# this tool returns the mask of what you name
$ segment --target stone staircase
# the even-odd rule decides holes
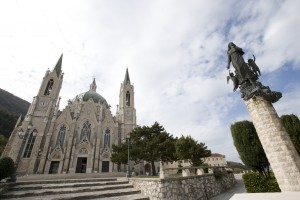
[[[15,183],[11,183],[7,191],[0,195],[0,199],[27,200],[64,200],[99,199],[122,200],[149,200],[149,198],[141,194],[141,191],[134,188],[129,183],[127,179],[123,178],[89,178],[85,179],[71,179],[49,180],[41,180],[23,181]]]

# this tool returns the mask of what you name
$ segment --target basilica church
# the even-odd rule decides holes
[[[17,168],[17,174],[41,174],[84,173],[93,173],[114,172],[118,171],[117,165],[111,162],[112,145],[121,143],[126,137],[136,126],[136,111],[134,105],[134,87],[130,81],[128,69],[126,71],[124,80],[121,84],[119,96],[119,104],[115,115],[112,114],[108,103],[104,97],[97,93],[97,87],[95,79],[90,81],[92,82],[86,92],[81,93],[75,96],[62,111],[59,110],[60,98],[59,96],[63,81],[62,64],[62,55],[51,72],[48,68],[44,76],[39,90],[32,102],[24,119],[19,118],[2,155],[11,157],[15,161]]]

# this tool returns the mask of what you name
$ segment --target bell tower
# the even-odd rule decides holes
[[[49,132],[52,121],[51,119],[58,104],[57,103],[63,80],[63,74],[61,70],[62,60],[62,54],[52,71],[47,70],[43,78],[38,94],[34,98],[23,121],[19,119],[11,135],[3,153],[3,155],[12,157],[11,158],[16,162],[17,174],[32,174],[37,172],[37,168],[40,162],[41,157],[45,157],[44,150],[46,137],[50,134]]]
[[[48,69],[46,72],[41,84],[40,88],[36,97],[34,97],[33,101],[29,109],[25,118],[25,121],[31,122],[34,116],[35,120],[33,121],[42,121],[46,122],[51,118],[52,118],[53,113],[61,88],[61,87],[63,80],[63,74],[61,70],[62,60],[63,55],[62,54],[57,63],[52,71]]]
[[[125,138],[128,133],[132,131],[136,126],[136,111],[134,105],[134,86],[131,84],[128,69],[127,67],[125,77],[123,83],[121,83],[119,98],[119,105],[117,111],[117,117],[119,122],[119,126],[121,129],[121,138]]]

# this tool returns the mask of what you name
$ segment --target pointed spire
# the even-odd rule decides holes
[[[126,68],[126,72],[123,84],[126,85],[129,83],[130,84],[131,84],[130,81],[128,70],[128,68]]]
[[[90,91],[96,92],[97,84],[96,86],[95,78],[94,78],[92,83],[90,85]]]
[[[62,53],[55,67],[54,66],[54,71],[55,69],[57,75],[58,77],[61,73],[61,71],[62,59],[63,55]]]

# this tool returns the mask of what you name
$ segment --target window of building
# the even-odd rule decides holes
[[[50,95],[51,91],[52,93],[52,88],[54,83],[53,79],[50,79],[48,83],[47,84],[46,91],[45,89],[44,95]]]
[[[81,140],[85,137],[89,138],[87,139],[90,140],[91,134],[91,123],[90,125],[89,121],[86,121],[83,125],[81,130],[80,139]]]
[[[60,145],[62,148],[63,146],[65,135],[66,128],[65,125],[62,125],[60,128],[59,132],[58,133],[56,144],[56,145]]]
[[[23,156],[23,158],[30,158],[31,154],[34,144],[36,137],[36,130],[32,131],[34,132],[31,132],[28,138],[25,150]]]
[[[106,147],[110,147],[110,130],[108,129],[106,129],[104,135],[104,149]]]
[[[126,105],[129,106],[130,106],[130,94],[128,90],[126,93]]]

